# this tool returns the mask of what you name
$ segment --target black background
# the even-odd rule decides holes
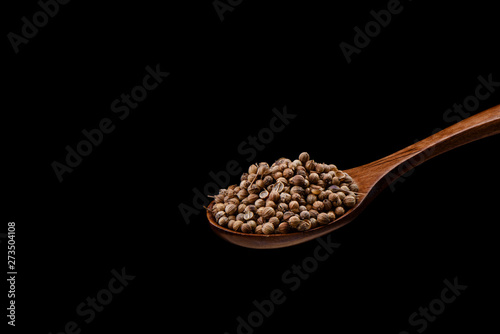
[[[246,318],[255,308],[251,302],[266,300],[273,289],[281,289],[287,298],[254,333],[307,331],[312,333],[415,332],[407,317],[440,296],[445,279],[469,286],[424,332],[451,333],[468,328],[480,333],[496,326],[497,302],[496,286],[498,203],[498,136],[477,141],[424,163],[393,190],[386,189],[357,220],[332,234],[331,239],[342,246],[293,292],[281,275],[314,253],[315,241],[283,249],[255,251],[230,244],[212,234],[203,212],[190,216],[188,225],[178,210],[180,204],[192,205],[194,187],[201,190],[210,181],[209,172],[224,171],[229,160],[236,160],[242,168],[259,161],[271,162],[282,156],[295,158],[304,150],[314,159],[346,169],[379,159],[432,134],[435,129],[452,125],[443,119],[445,111],[474,93],[480,75],[500,82],[498,31],[493,4],[416,1],[402,1],[403,10],[348,64],[338,45],[343,41],[353,45],[354,26],[362,28],[373,19],[369,12],[387,8],[387,1],[326,3],[246,0],[220,19],[211,1],[161,3],[155,2],[118,2],[114,5],[76,1],[61,6],[58,14],[15,54],[8,39],[4,38],[3,158],[3,233],[9,220],[17,223],[17,325],[14,333],[34,329],[42,333],[60,333],[68,321],[77,321],[83,333],[122,332],[135,328],[142,333],[161,331],[237,333],[237,317]],[[60,184],[50,163],[64,160],[66,144],[74,147],[83,138],[81,130],[95,128],[102,118],[112,118],[116,127]],[[111,102],[141,83],[149,65],[171,74],[122,122],[110,109]],[[108,286],[112,269],[123,269],[135,279],[88,325],[75,311],[78,305]],[[269,125],[273,108],[284,109],[297,117],[250,161],[238,151],[238,145]],[[4,10],[4,36],[11,32],[20,33],[23,16],[30,17],[41,8],[34,0]],[[499,88],[472,113],[500,104]]]

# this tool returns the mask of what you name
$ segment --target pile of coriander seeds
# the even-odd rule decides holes
[[[213,214],[217,223],[221,226],[231,230],[245,233],[266,234],[281,234],[304,231],[328,224],[344,214],[348,210],[356,205],[358,187],[351,177],[332,164],[318,163],[311,159],[307,152],[302,152],[295,161],[285,158],[279,159],[270,166],[265,162],[251,165],[246,172],[242,174],[240,185],[230,185],[227,189],[221,189],[218,195],[214,196]]]

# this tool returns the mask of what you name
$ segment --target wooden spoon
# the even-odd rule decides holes
[[[207,212],[208,220],[213,231],[222,238],[232,243],[249,248],[266,249],[285,247],[309,241],[329,233],[345,225],[355,219],[381,191],[398,178],[420,164],[438,155],[473,141],[500,133],[500,104],[461,121],[431,136],[388,156],[365,165],[345,170],[354,180],[358,184],[360,193],[357,205],[329,224],[305,231],[286,234],[250,234],[232,231],[217,224],[211,209],[215,202],[210,203]]]

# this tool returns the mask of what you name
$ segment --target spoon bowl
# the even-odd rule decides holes
[[[233,231],[219,225],[216,221],[211,209],[215,203],[213,200],[208,207],[207,216],[213,231],[222,238],[234,244],[249,248],[265,249],[287,247],[311,240],[331,232],[349,223],[360,214],[368,203],[369,187],[365,184],[359,183],[357,177],[360,171],[359,167],[348,170],[343,170],[355,180],[358,185],[360,193],[367,193],[367,195],[359,194],[357,203],[354,207],[349,209],[346,213],[331,223],[301,232],[297,232],[282,234],[250,234],[241,232]]]
[[[427,138],[388,156],[365,165],[349,169],[344,171],[357,183],[360,192],[356,205],[331,223],[301,232],[297,232],[282,234],[251,234],[233,231],[218,225],[212,212],[213,200],[207,208],[207,217],[213,231],[222,238],[234,244],[249,248],[266,249],[286,247],[309,241],[329,233],[347,224],[356,218],[379,193],[398,178],[420,164],[438,155],[473,141],[500,133],[500,104],[461,121]]]

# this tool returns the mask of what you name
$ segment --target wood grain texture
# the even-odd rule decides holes
[[[302,232],[283,234],[264,235],[260,234],[249,234],[232,231],[217,224],[211,211],[213,201],[208,208],[207,216],[213,231],[222,238],[232,243],[249,248],[265,249],[285,247],[308,241],[329,233],[347,224],[357,217],[378,194],[398,178],[422,163],[434,157],[453,149],[476,140],[500,133],[500,105],[491,108],[461,121],[431,136],[390,155],[365,165],[345,170],[355,181],[359,187],[359,192],[365,194],[359,196],[357,205],[341,217],[327,225]]]

